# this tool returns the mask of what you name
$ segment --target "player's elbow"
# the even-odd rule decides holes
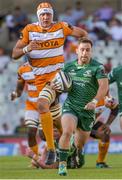
[[[82,29],[83,35],[83,37],[88,37],[88,35],[87,31],[83,30]]]
[[[21,57],[19,56],[17,56],[19,55],[13,50],[12,54],[12,58],[13,60],[17,60]]]
[[[81,37],[88,37],[88,34],[86,30],[80,28],[79,35]]]
[[[86,31],[82,29],[81,31],[81,28],[79,32],[79,36],[80,38],[84,37],[88,37],[88,35],[87,31]]]
[[[88,35],[87,31],[84,30],[78,27],[74,26],[73,27],[73,31],[72,36],[74,36],[78,38],[83,37],[88,37]]]
[[[16,60],[17,59],[19,58],[17,57],[15,52],[14,51],[13,49],[12,55],[12,59]]]

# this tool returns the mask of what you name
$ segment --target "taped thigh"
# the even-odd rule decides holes
[[[37,111],[31,110],[26,110],[25,115],[25,124],[27,127],[31,127],[38,128],[39,124],[39,113]]]
[[[56,97],[56,93],[55,90],[54,90],[48,85],[46,85],[39,94],[39,98],[43,98],[47,100],[48,100],[48,101],[50,105],[54,102]]]
[[[57,105],[53,106],[52,105],[50,109],[53,120],[57,119],[57,118],[61,117],[62,108],[61,104],[58,103]]]

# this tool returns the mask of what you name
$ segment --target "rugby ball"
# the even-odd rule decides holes
[[[54,77],[53,82],[55,82],[59,88],[56,90],[59,92],[65,92],[69,91],[70,87],[71,89],[72,84],[72,80],[69,74],[65,72],[64,73],[61,69],[55,76],[55,79]]]

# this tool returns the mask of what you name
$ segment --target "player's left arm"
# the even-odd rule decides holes
[[[103,79],[98,79],[98,83],[99,87],[96,95],[94,98],[95,99],[98,101],[99,101],[105,97],[107,93],[109,88],[108,83],[108,78],[101,78]]]
[[[98,85],[99,85],[97,93],[93,100],[86,105],[85,108],[87,110],[94,110],[95,109],[98,102],[99,101],[105,97],[108,91],[108,78],[100,78],[102,79],[98,79]]]
[[[73,36],[77,38],[83,37],[87,37],[88,35],[88,33],[84,30],[81,28],[74,26],[71,25],[65,22],[61,22],[64,34],[65,37],[69,36]]]

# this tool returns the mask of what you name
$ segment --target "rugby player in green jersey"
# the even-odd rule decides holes
[[[70,63],[66,64],[64,71],[68,73],[71,76],[72,80],[72,86],[69,92],[66,100],[63,106],[62,115],[61,121],[62,125],[63,132],[59,142],[59,159],[60,157],[59,164],[59,169],[58,174],[61,175],[67,175],[67,158],[69,150],[70,144],[70,139],[73,133],[75,132],[75,146],[77,147],[78,151],[82,150],[83,147],[89,137],[91,129],[94,123],[95,119],[95,110],[97,102],[101,99],[107,94],[108,88],[108,79],[106,74],[105,73],[104,67],[103,65],[92,58],[92,41],[87,38],[84,38],[79,40],[78,46],[76,50],[76,55],[77,53],[78,58],[77,60]]]
[[[120,66],[119,66],[115,68],[113,68],[113,69],[108,75],[109,82],[110,84],[116,82],[118,91],[118,96],[119,104],[119,108],[120,122],[120,126],[122,130],[122,65]]]

